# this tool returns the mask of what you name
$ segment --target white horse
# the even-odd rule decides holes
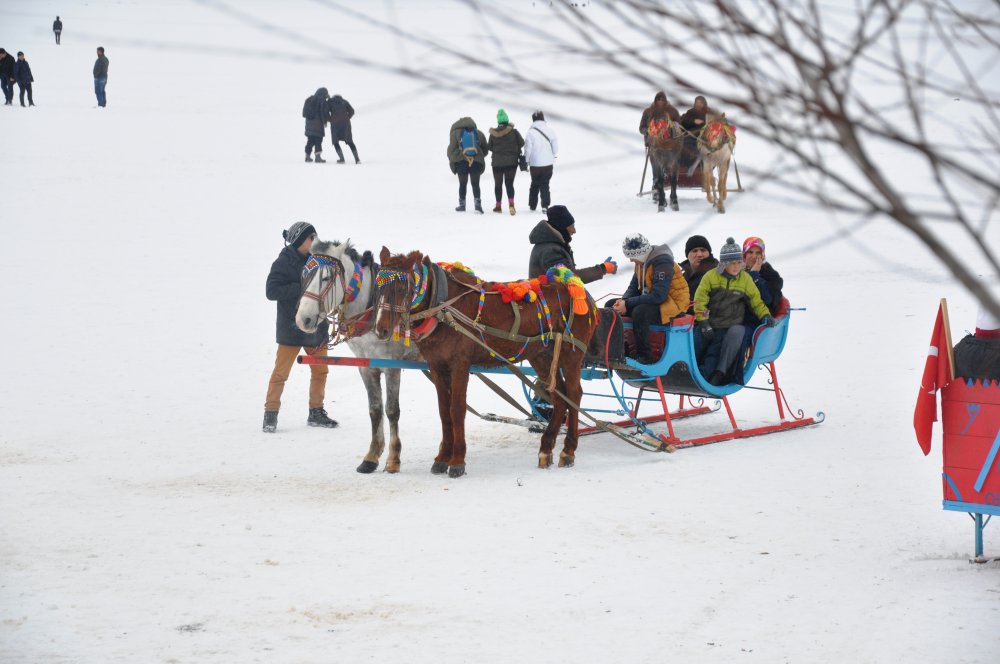
[[[727,196],[727,181],[729,166],[735,144],[734,128],[727,122],[724,113],[720,114],[709,111],[706,115],[705,125],[701,132],[698,143],[702,156],[703,186],[708,202],[714,206],[719,213],[725,213],[725,200]],[[717,185],[714,175],[714,170],[718,171]]]
[[[353,354],[358,357],[398,360],[421,360],[417,346],[406,347],[402,344],[387,344],[377,339],[371,330],[373,326],[364,319],[364,313],[371,308],[374,298],[376,273],[371,253],[366,251],[361,257],[349,243],[315,241],[311,249],[312,256],[303,272],[303,291],[297,308],[296,325],[306,333],[314,332],[325,318],[335,312],[339,313],[341,329],[348,337],[347,344]],[[390,448],[384,471],[393,473],[400,470],[401,441],[398,436],[400,369],[358,368],[367,391],[372,429],[371,447],[356,471],[371,474],[378,466],[385,444],[383,411],[389,420]],[[383,408],[381,377],[384,372],[386,379],[386,394]]]

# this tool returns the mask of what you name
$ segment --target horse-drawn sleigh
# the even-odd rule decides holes
[[[538,456],[540,469],[552,466],[555,438],[565,435],[558,465],[573,466],[579,435],[605,431],[638,448],[656,452],[769,433],[816,424],[823,420],[822,412],[810,419],[788,408],[774,365],[787,340],[789,313],[786,308],[774,326],[757,329],[741,382],[722,386],[711,385],[699,374],[692,338],[693,320],[681,318],[668,327],[654,327],[654,345],[660,359],[646,366],[623,356],[616,325],[628,326],[611,311],[599,309],[570,270],[557,267],[537,279],[514,282],[486,282],[460,264],[435,263],[420,252],[392,255],[384,247],[377,267],[369,252],[360,257],[348,243],[317,242],[303,275],[303,289],[296,321],[306,332],[315,328],[323,318],[332,317],[334,343],[344,338],[357,358],[299,356],[299,362],[359,367],[368,392],[373,440],[358,472],[374,471],[384,446],[382,395],[379,374],[386,371],[388,396],[385,409],[390,421],[390,452],[385,471],[400,470],[399,409],[399,370],[420,369],[429,375],[437,390],[443,440],[430,471],[458,477],[465,473],[465,416],[467,411],[488,420],[518,423],[542,434]],[[769,425],[741,429],[734,416],[727,397],[743,388],[760,366],[767,371],[769,390],[775,394],[779,420]],[[476,376],[524,415],[524,419],[479,413],[465,402],[470,374]],[[724,404],[732,428],[719,433],[685,438],[675,431],[675,420],[717,411]],[[488,377],[490,373],[513,375],[521,384],[526,403],[522,404]],[[660,407],[656,414],[640,414],[640,405],[654,400]],[[605,392],[584,391],[582,383],[607,386]],[[671,411],[667,404],[668,395],[679,395],[679,406]],[[668,431],[656,433],[652,426],[664,422]],[[619,418],[614,422],[600,419],[610,414]]]

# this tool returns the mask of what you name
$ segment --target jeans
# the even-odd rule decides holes
[[[533,211],[536,207],[538,202],[539,194],[541,195],[541,204],[542,208],[547,209],[550,203],[550,194],[549,185],[553,172],[553,165],[541,167],[530,167],[531,182],[529,192],[529,206]]]
[[[99,107],[105,107],[107,102],[106,97],[105,90],[107,82],[107,78],[94,78],[94,85],[95,93]]]
[[[33,106],[32,84],[29,82],[24,84],[18,83],[19,91],[19,100],[22,107],[24,106],[25,92],[27,92],[27,95],[29,104]]]
[[[0,89],[1,87],[4,95],[5,104],[12,104],[14,81],[5,76],[0,76]]]

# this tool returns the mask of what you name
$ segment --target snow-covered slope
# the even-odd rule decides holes
[[[940,452],[923,459],[912,436],[911,412],[938,298],[949,297],[956,338],[974,323],[974,304],[912,237],[880,222],[861,225],[755,193],[732,193],[726,216],[712,214],[699,192],[681,191],[681,212],[660,214],[635,194],[643,160],[640,138],[601,137],[556,117],[573,113],[547,98],[507,97],[502,89],[442,90],[333,58],[346,53],[381,62],[432,62],[436,55],[337,13],[335,3],[39,2],[0,5],[0,46],[25,52],[34,70],[36,108],[0,111],[2,342],[0,454],[0,660],[7,662],[483,662],[841,661],[990,662],[1000,647],[1000,567],[969,565],[973,527],[964,516],[940,511]],[[419,373],[403,378],[403,472],[362,476],[353,470],[368,446],[369,427],[363,386],[352,369],[331,369],[326,408],[342,425],[333,432],[305,427],[307,372],[296,368],[286,389],[277,435],[260,433],[265,388],[273,360],[273,304],[263,298],[264,279],[289,223],[308,219],[325,239],[349,239],[362,248],[422,249],[438,260],[461,260],[492,279],[522,276],[528,261],[527,233],[539,217],[527,211],[527,177],[518,175],[518,216],[455,214],[456,183],[444,156],[449,125],[464,114],[488,128],[500,106],[524,129],[534,106],[545,107],[563,145],[551,189],[577,217],[576,258],[584,266],[620,254],[621,237],[637,230],[680,251],[688,235],[701,232],[718,248],[728,236],[761,235],[798,311],[779,369],[793,406],[828,414],[821,427],[663,455],[643,454],[606,435],[582,440],[575,469],[536,470],[537,436],[522,429],[469,420],[468,476],[454,482],[428,473],[440,435],[433,389]],[[353,129],[363,165],[302,164],[301,101],[321,85],[345,96],[358,109]],[[448,2],[370,6],[371,13],[443,39],[468,30],[486,55],[498,46],[472,12]],[[619,95],[619,81],[587,80],[587,65],[564,56],[549,61],[552,74]],[[745,390],[732,399],[738,417],[751,423],[773,416],[772,396]],[[110,58],[107,109],[95,109],[90,70],[99,44]],[[748,136],[737,154],[741,164],[767,163],[773,155]],[[603,110],[602,125],[633,132],[635,113]],[[469,400],[480,409],[509,412],[490,392],[473,385]],[[595,297],[625,289],[628,274],[592,285]],[[510,10],[548,21],[545,3],[517,2]],[[693,433],[726,425],[724,414],[682,424]],[[57,13],[65,23],[61,46],[55,46],[49,27]],[[517,46],[544,58],[544,47],[519,34]],[[1000,534],[987,528],[987,553],[1000,551]],[[634,90],[628,98],[645,103],[654,91]]]

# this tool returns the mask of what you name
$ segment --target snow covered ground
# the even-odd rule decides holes
[[[529,252],[527,233],[539,217],[527,211],[527,177],[518,176],[518,216],[455,214],[456,184],[444,157],[449,125],[464,114],[488,128],[501,105],[525,129],[532,108],[555,102],[491,89],[444,90],[332,59],[345,53],[384,62],[433,62],[436,54],[339,15],[335,3],[39,2],[0,4],[0,46],[26,53],[36,78],[34,110],[8,106],[0,113],[3,423],[0,427],[0,662],[886,662],[996,662],[1000,648],[1000,566],[970,564],[972,525],[965,516],[940,510],[940,445],[925,459],[913,439],[912,409],[938,298],[948,297],[956,339],[974,324],[975,304],[913,238],[881,222],[845,234],[850,221],[751,192],[731,194],[727,216],[713,215],[699,192],[681,191],[681,212],[657,215],[648,200],[635,197],[642,143],[551,120],[562,142],[552,193],[577,216],[576,257],[583,266],[620,254],[621,237],[636,230],[680,250],[688,234],[704,233],[717,249],[728,236],[762,235],[797,312],[779,369],[793,406],[828,414],[820,427],[664,455],[644,454],[604,434],[583,439],[574,469],[536,470],[537,436],[519,428],[469,419],[468,475],[457,482],[428,473],[440,435],[432,388],[419,373],[403,378],[403,472],[365,476],[354,472],[370,435],[364,390],[353,369],[331,369],[327,408],[342,425],[332,432],[305,426],[307,371],[293,370],[275,436],[260,433],[264,392],[273,361],[274,305],[263,298],[264,279],[289,223],[305,218],[327,239],[349,238],[362,248],[423,249],[437,260],[461,260],[489,278],[522,277]],[[358,109],[353,128],[363,165],[302,164],[301,101],[321,85],[344,95]],[[473,14],[446,1],[369,6],[369,12],[444,39],[468,31],[486,56],[499,46]],[[618,81],[587,78],[587,64],[553,56],[551,73],[618,95]],[[774,416],[770,395],[745,391],[732,399],[738,418],[753,423]],[[94,109],[91,70],[98,44],[109,56],[108,109]],[[748,135],[738,154],[741,164],[766,163],[773,155]],[[636,112],[603,110],[601,123],[633,132]],[[481,409],[509,412],[491,393],[473,385],[469,401]],[[520,17],[546,21],[547,8],[525,1],[509,5]],[[725,426],[724,414],[682,424],[689,433]],[[592,285],[595,297],[625,289],[625,274]],[[987,554],[1000,555],[1000,529],[986,528]],[[543,46],[520,34],[517,48],[546,58]],[[65,23],[61,46],[55,46],[49,27],[57,13]],[[653,90],[630,90],[627,98],[646,103]]]

